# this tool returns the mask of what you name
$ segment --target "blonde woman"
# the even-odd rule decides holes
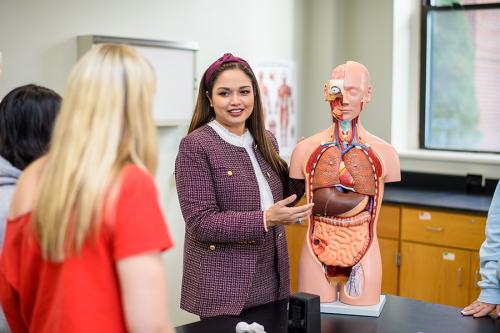
[[[148,62],[132,48],[124,45],[100,45],[89,51],[72,70],[59,117],[56,122],[48,154],[28,167],[20,178],[9,214],[4,249],[0,264],[0,296],[12,332],[173,332],[168,314],[164,267],[159,253],[173,245],[160,209],[152,176],[156,167],[156,138],[151,112],[155,81],[152,69]]]

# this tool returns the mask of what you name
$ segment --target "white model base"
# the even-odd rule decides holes
[[[362,316],[379,317],[382,310],[384,306],[386,299],[385,295],[381,295],[379,303],[374,305],[366,306],[362,306],[350,305],[342,303],[338,301],[327,303],[320,303],[320,313],[342,314],[349,315]]]

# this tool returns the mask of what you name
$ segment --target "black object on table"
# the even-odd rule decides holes
[[[289,333],[320,333],[321,322],[320,313],[320,296],[301,292],[290,296],[288,310],[289,317],[288,326]]]
[[[411,333],[487,333],[500,332],[500,320],[487,317],[479,318],[465,317],[461,315],[460,308],[418,301],[401,297],[387,295],[386,303],[379,318],[344,315],[321,314],[321,333],[330,333]],[[282,300],[246,310],[239,317],[225,316],[215,317],[175,328],[177,333],[234,333],[236,324],[241,321],[245,321],[249,323],[256,322],[264,326],[267,333],[288,333],[288,315],[287,306],[288,300]]]

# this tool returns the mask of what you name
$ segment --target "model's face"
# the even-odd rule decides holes
[[[366,81],[366,74],[364,70],[358,66],[349,66],[349,64],[345,67],[345,71],[338,71],[338,76],[335,76],[325,84],[324,91],[326,100],[330,102],[332,114],[337,120],[344,121],[349,121],[359,116],[365,102],[369,100],[370,90]]]
[[[346,71],[345,79],[344,79],[341,99],[341,103],[339,103],[333,111],[333,113],[337,118],[338,120],[345,121],[349,121],[359,116],[360,112],[361,112],[363,99],[365,92],[364,88],[363,81],[360,75]]]
[[[253,111],[254,105],[254,93],[251,80],[241,69],[231,69],[223,72],[218,76],[214,83],[210,100],[215,112],[215,119],[226,128],[233,133],[237,135],[243,135],[245,128],[245,123]]]

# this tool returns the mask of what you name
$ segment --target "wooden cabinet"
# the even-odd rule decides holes
[[[288,249],[290,266],[290,274],[291,292],[292,294],[297,292],[298,282],[297,280],[298,276],[298,264],[301,250],[303,242],[304,242],[308,227],[307,223],[304,223],[300,225],[290,225],[285,227],[288,245]],[[305,194],[297,204],[298,205],[304,205],[307,201]]]
[[[388,205],[384,204],[381,208],[377,228],[378,239],[380,248],[382,264],[382,293],[387,294],[398,295],[399,285],[399,245],[400,223],[400,217],[401,207],[394,205]]]
[[[462,307],[467,305],[474,294],[473,281],[478,279],[474,275],[478,265],[477,252],[484,238],[484,233],[486,217],[479,215],[403,207],[401,217],[401,260],[400,283],[400,296],[408,297],[426,301]]]
[[[382,265],[382,294],[387,294],[398,295],[398,291],[399,285],[398,281],[399,271],[398,263],[399,261],[399,242],[396,240],[387,239],[383,238],[379,238],[379,243],[381,255]]]
[[[396,205],[387,204],[383,204],[380,211],[378,223],[377,228],[377,233],[379,237],[398,240],[400,236],[400,220],[401,208]]]
[[[286,233],[288,245],[288,249],[290,265],[290,274],[291,290],[292,294],[297,292],[298,280],[297,282],[298,274],[298,264],[301,250],[307,231],[307,224],[300,225],[294,225],[286,226]]]
[[[481,279],[481,276],[479,270],[480,267],[479,262],[479,252],[472,252],[471,255],[471,268],[470,285],[469,304],[470,304],[477,299],[480,293],[480,289],[477,284]]]
[[[435,210],[408,208],[403,206],[402,213],[402,226],[401,237],[403,241],[411,241],[474,250],[478,250],[485,238],[485,229],[486,217],[477,215],[456,213]]]
[[[470,258],[471,254],[470,251],[435,246],[402,241],[401,247],[401,284],[400,295],[406,297],[436,303],[451,305],[461,307],[467,305],[469,300]]]

